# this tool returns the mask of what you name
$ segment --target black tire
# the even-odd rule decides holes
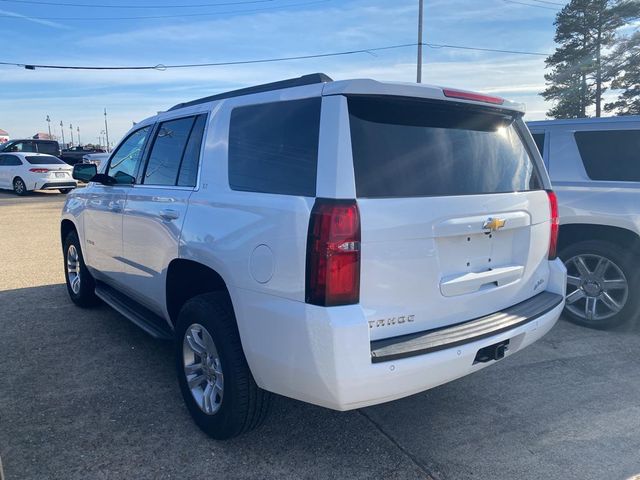
[[[20,177],[16,177],[13,181],[13,187],[14,193],[19,196],[24,196],[28,194],[28,191],[26,185],[23,180]]]
[[[85,264],[81,249],[79,240],[76,232],[73,231],[68,234],[63,243],[63,265],[67,290],[72,301],[77,305],[83,308],[88,308],[96,305],[100,302],[98,298],[95,294],[95,281]],[[71,246],[77,253],[77,261],[79,272],[79,288],[75,292],[71,284],[70,275],[68,265]]]
[[[564,313],[567,319],[576,324],[596,329],[609,329],[639,319],[640,315],[640,273],[637,269],[640,258],[637,252],[614,243],[600,240],[587,240],[570,245],[563,249],[559,255],[567,267],[569,276],[575,276],[579,274],[575,261],[571,261],[579,256],[586,256],[587,261],[592,258],[591,262],[588,266],[590,271],[594,271],[598,256],[602,257],[613,263],[615,267],[607,267],[610,275],[618,277],[616,267],[622,272],[627,282],[627,293],[625,299],[624,290],[614,290],[610,295],[623,307],[616,313],[607,318],[593,319],[578,315],[571,311],[568,303],[565,307]],[[567,287],[567,294],[568,302],[571,292],[582,289],[573,285],[569,281]],[[582,299],[575,302],[574,310],[579,309],[586,300]],[[600,306],[606,308],[606,304]]]
[[[71,192],[72,190],[72,188],[63,188],[58,191],[62,194],[67,194]]]
[[[225,440],[254,429],[261,425],[266,417],[270,406],[271,394],[257,386],[249,368],[242,348],[231,302],[225,293],[214,292],[200,295],[188,300],[180,311],[176,327],[175,354],[177,374],[182,395],[189,411],[196,424],[208,435],[219,440]],[[195,399],[188,385],[184,365],[185,352],[190,353],[184,346],[186,332],[194,323],[204,327],[213,340],[221,365],[224,387],[218,410],[213,413],[205,413]]]

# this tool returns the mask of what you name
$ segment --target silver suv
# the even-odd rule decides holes
[[[596,328],[607,328],[640,319],[640,116],[617,117],[531,122],[528,125],[547,166],[559,201],[560,215],[559,255],[566,264],[568,271],[566,314],[575,323]]]
[[[558,223],[556,199],[536,147],[522,119],[523,107],[496,97],[437,87],[356,80],[333,82],[322,73],[183,103],[137,124],[99,170],[92,164],[76,164],[75,176],[90,183],[71,196],[64,207],[61,230],[69,295],[78,305],[89,306],[99,298],[154,336],[175,340],[178,377],[185,402],[198,425],[217,438],[227,438],[260,424],[268,408],[271,392],[342,411],[397,399],[467,375],[516,352],[542,337],[555,323],[564,305],[565,269],[555,253]]]

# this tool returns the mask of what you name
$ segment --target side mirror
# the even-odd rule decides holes
[[[74,179],[81,181],[85,183],[91,181],[93,177],[97,175],[97,168],[95,164],[76,163],[73,168],[73,172],[72,175]]]

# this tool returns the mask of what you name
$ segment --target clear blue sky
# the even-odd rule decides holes
[[[85,3],[93,7],[41,5],[15,0],[0,0],[0,62],[88,65],[146,65],[229,61],[312,54],[416,42],[417,0],[326,0],[266,0],[233,5],[178,9],[175,4],[234,3],[244,0],[43,0],[58,3]],[[108,109],[112,141],[119,139],[135,122],[179,102],[227,90],[322,70],[335,79],[362,77],[399,81],[415,81],[416,47],[367,54],[276,63],[159,71],[117,72],[29,70],[0,65],[0,126],[15,138],[29,136],[46,129],[45,115],[50,115],[56,134],[62,119],[68,136],[70,123],[81,128],[82,142],[95,142],[103,126],[103,107]],[[553,52],[554,7],[548,3],[525,0],[521,1],[551,8],[539,8],[496,0],[425,0],[424,42],[540,52]],[[542,119],[548,106],[538,94],[544,87],[544,57],[425,48],[423,82],[465,88],[499,95],[527,104],[528,119]],[[95,8],[99,5],[174,5],[166,8]],[[101,21],[102,17],[167,16],[171,18]],[[51,21],[35,17],[60,18]],[[86,17],[79,21],[67,17]]]

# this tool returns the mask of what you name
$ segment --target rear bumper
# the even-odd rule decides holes
[[[69,188],[76,188],[78,184],[74,181],[62,181],[58,182],[54,181],[48,181],[39,185],[37,181],[32,189],[37,190],[62,189]]]
[[[467,337],[455,343],[449,342],[436,349],[415,352],[408,356],[387,358],[383,361],[374,361],[372,354],[382,343],[369,341],[369,329],[360,305],[324,308],[246,290],[237,290],[233,293],[243,347],[254,378],[260,387],[293,398],[337,410],[349,410],[394,400],[435,387],[479,370],[495,362],[475,363],[476,355],[480,349],[509,340],[507,357],[539,339],[553,327],[564,308],[564,285],[566,272],[560,261],[550,262],[549,291],[542,294],[549,300],[545,308],[533,309],[530,315],[523,314],[510,319],[511,324],[499,326],[499,322],[494,322],[495,329]]]

